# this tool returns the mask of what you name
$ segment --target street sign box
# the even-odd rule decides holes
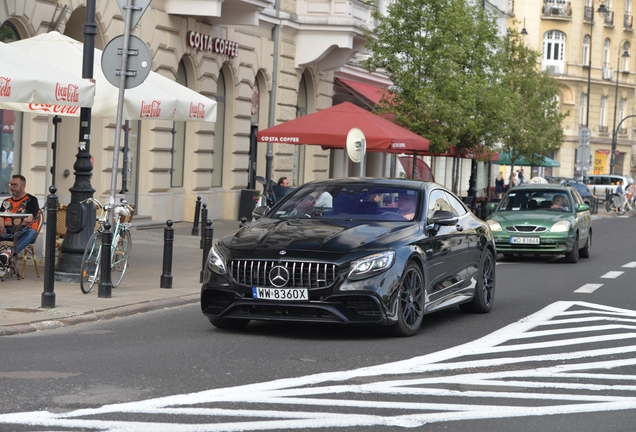
[[[130,35],[128,51],[129,51],[127,66],[127,76],[125,88],[128,89],[133,88],[141,84],[146,79],[150,72],[152,63],[151,54],[149,49],[145,42],[137,36]],[[114,86],[119,88],[121,76],[122,56],[124,41],[124,35],[120,35],[112,39],[106,46],[103,52],[101,62],[103,72],[108,81]]]

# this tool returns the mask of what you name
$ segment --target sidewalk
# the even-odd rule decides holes
[[[99,298],[97,283],[89,294],[83,294],[78,283],[54,282],[55,308],[41,309],[44,286],[44,266],[42,258],[38,263],[40,279],[36,274],[33,262],[27,262],[26,278],[19,280],[13,276],[0,283],[0,336],[24,333],[70,325],[78,323],[120,317],[182,304],[198,302],[201,284],[199,280],[203,262],[203,251],[200,247],[201,235],[191,236],[193,223],[185,222],[173,224],[174,234],[172,273],[172,289],[160,288],[160,280],[163,270],[164,224],[140,222],[138,227],[134,222],[131,231],[133,244],[126,273],[119,287],[112,288],[112,298]],[[216,220],[213,224],[213,242],[239,228],[240,221]],[[43,229],[36,244],[36,254],[41,257],[45,233]],[[22,261],[18,267],[22,271]]]

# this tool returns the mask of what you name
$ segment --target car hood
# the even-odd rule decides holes
[[[401,223],[389,222],[348,221],[321,219],[295,219],[281,220],[264,218],[260,220],[247,225],[236,232],[221,239],[224,245],[234,251],[242,251],[277,252],[281,250],[292,251],[313,251],[347,253],[359,247],[380,248],[392,242],[408,236],[414,237],[419,229],[418,223],[411,222]]]
[[[549,227],[558,221],[565,220],[572,218],[573,214],[569,212],[541,211],[533,210],[535,211],[513,211],[497,212],[491,215],[489,218],[497,221],[503,226],[512,225],[521,225],[526,224],[546,226]]]

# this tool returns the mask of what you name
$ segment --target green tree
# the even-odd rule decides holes
[[[503,87],[500,53],[502,45],[494,19],[478,3],[465,0],[400,0],[389,4],[387,15],[375,14],[378,25],[372,33],[367,33],[368,42],[367,46],[372,55],[364,66],[371,71],[384,70],[395,85],[389,90],[389,95],[380,102],[379,110],[393,115],[397,123],[431,140],[431,151],[441,154],[452,145],[461,153],[486,154],[501,138],[499,125],[504,118],[509,100]],[[457,169],[454,169],[453,191],[457,190]]]
[[[569,113],[561,113],[557,99],[559,87],[557,81],[546,73],[536,69],[540,59],[540,53],[525,45],[522,36],[515,28],[510,28],[504,43],[502,54],[502,61],[504,65],[504,86],[508,89],[510,101],[508,105],[507,118],[502,124],[503,131],[502,150],[510,155],[512,162],[523,156],[534,165],[539,165],[547,154],[560,148],[564,139],[562,121]]]

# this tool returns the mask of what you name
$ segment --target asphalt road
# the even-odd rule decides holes
[[[494,310],[488,315],[465,315],[456,308],[426,316],[422,330],[413,338],[392,338],[373,328],[355,328],[336,325],[253,323],[241,331],[223,331],[213,328],[195,305],[0,339],[0,431],[103,430],[177,431],[214,430],[302,430],[387,431],[413,427],[428,431],[553,431],[632,431],[636,410],[635,324],[636,320],[636,253],[632,252],[634,220],[612,218],[595,221],[592,257],[569,265],[561,259],[529,258],[500,261],[497,266],[497,290]]]

